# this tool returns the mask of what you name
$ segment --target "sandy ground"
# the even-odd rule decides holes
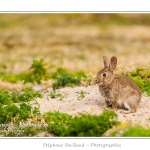
[[[104,100],[102,96],[100,94],[98,88],[98,86],[94,85],[95,86],[83,87],[67,87],[60,89],[56,90],[58,91],[56,92],[66,96],[62,100],[60,97],[54,98],[53,99],[49,96],[48,96],[51,91],[52,93],[52,89],[50,88],[45,91],[43,91],[44,95],[44,98],[40,99],[41,98],[36,99],[40,106],[41,113],[42,113],[50,111],[58,111],[66,113],[73,115],[75,115],[79,113],[83,113],[98,114],[102,113],[103,109],[101,108],[104,104]],[[150,119],[149,121],[150,115],[150,97],[143,95],[142,98],[141,102],[138,108],[136,113],[124,114],[119,113],[119,111],[115,111],[117,112],[119,121],[132,122],[133,124],[137,124],[139,123],[143,125],[150,126]],[[81,95],[76,92],[80,92],[81,90],[85,92],[86,92],[85,96],[84,98],[79,100],[78,97]]]

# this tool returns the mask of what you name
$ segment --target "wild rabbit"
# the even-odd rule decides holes
[[[128,113],[132,113],[136,112],[136,111],[141,99],[141,95],[142,95],[139,87],[130,79],[124,76],[122,76],[114,77],[113,71],[116,67],[117,63],[117,59],[114,55],[111,59],[109,64],[106,56],[103,56],[104,66],[104,68],[98,72],[96,77],[95,79],[95,83],[98,84],[100,93],[104,97],[105,101],[105,105],[102,107],[105,109],[110,105],[112,105],[112,109],[117,111],[117,107],[125,108],[128,110],[119,112],[124,113],[126,114]]]

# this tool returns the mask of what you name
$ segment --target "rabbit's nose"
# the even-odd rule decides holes
[[[98,79],[95,79],[95,83],[99,82],[98,81]]]

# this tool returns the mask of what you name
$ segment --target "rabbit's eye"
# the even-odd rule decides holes
[[[103,76],[106,76],[106,73],[103,73]]]

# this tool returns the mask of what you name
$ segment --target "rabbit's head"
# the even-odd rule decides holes
[[[108,62],[108,58],[105,56],[103,56],[104,66],[104,68],[98,72],[95,79],[95,83],[99,85],[106,85],[110,84],[113,80],[114,78],[113,71],[116,67],[117,63],[117,59],[114,55],[111,59],[109,64]]]

